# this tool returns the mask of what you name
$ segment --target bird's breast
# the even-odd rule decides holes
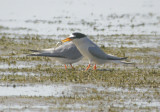
[[[89,47],[93,47],[94,46],[88,38],[84,38],[76,40],[75,39],[74,43],[83,56],[90,58],[92,57],[92,56],[88,50]]]

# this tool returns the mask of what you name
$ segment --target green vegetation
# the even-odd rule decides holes
[[[1,77],[0,81],[2,82],[6,82],[10,83],[14,82],[21,83],[44,83],[42,82],[49,83],[53,83],[57,82],[64,83],[68,82],[77,83],[96,83],[94,84],[100,83],[104,84],[107,86],[127,87],[159,87],[160,83],[160,70],[152,69],[142,69],[134,68],[136,69],[114,70],[114,69],[107,71],[109,70],[102,70],[92,71],[94,70],[86,71],[81,71],[77,70],[78,65],[75,70],[70,69],[68,70],[52,68],[41,66],[39,68],[39,66],[35,68],[24,68],[20,69],[16,68],[10,69],[7,70],[15,73],[14,75],[6,75],[8,74],[1,75]],[[31,76],[28,74],[27,76],[23,75],[16,75],[16,71],[17,72],[33,72],[41,74],[39,75]],[[50,74],[48,75],[45,74]]]
[[[0,77],[1,77],[0,82],[34,83],[40,83],[47,82],[52,83],[57,82],[64,83],[62,82],[83,83],[98,83],[102,82],[109,86],[125,86],[134,87],[141,86],[139,87],[146,86],[157,87],[160,83],[160,69],[159,62],[160,58],[158,54],[160,50],[159,48],[151,48],[147,47],[143,48],[127,47],[106,47],[102,44],[101,47],[105,52],[122,57],[129,57],[128,61],[134,61],[136,64],[128,65],[116,64],[112,64],[112,66],[98,66],[98,70],[94,71],[92,69],[88,71],[83,71],[87,65],[85,66],[80,65],[76,66],[74,70],[71,69],[65,70],[64,67],[58,65],[54,66],[55,61],[50,58],[44,57],[30,57],[25,55],[30,53],[27,49],[39,49],[55,47],[57,40],[47,39],[42,39],[38,36],[30,36],[23,38],[11,38],[3,36],[0,39],[0,48],[1,52],[0,61],[1,65],[6,64],[9,66],[7,68],[3,68],[3,65],[0,69],[1,73]],[[23,63],[24,66],[28,64],[33,66],[31,67],[18,67]],[[18,72],[25,73],[29,75],[18,75]],[[32,76],[29,73],[37,74]],[[135,38],[133,35],[129,38]],[[11,65],[16,67],[10,67]],[[86,59],[86,64],[88,62]],[[110,36],[107,38],[111,38]]]

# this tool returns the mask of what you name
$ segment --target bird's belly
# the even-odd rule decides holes
[[[63,64],[70,64],[75,63],[82,59],[82,58],[73,59],[63,58],[55,58],[56,60]]]
[[[107,62],[108,61],[98,58],[97,58],[93,56],[91,56],[92,61],[96,63],[97,64],[103,64]]]
[[[82,55],[86,57],[91,61],[95,62],[97,64],[102,64],[106,63],[106,60],[103,60],[93,56],[88,50],[89,47],[88,46],[86,47],[87,46],[83,47],[85,46],[80,46],[79,49]]]

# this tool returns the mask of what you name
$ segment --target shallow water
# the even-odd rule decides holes
[[[64,102],[66,97],[67,98],[71,98],[71,100],[73,96],[79,98],[85,98],[87,99],[86,100],[91,103],[79,102],[75,102],[73,105],[71,101],[67,103],[65,105],[66,108],[73,108],[80,109],[85,107],[87,109],[91,109],[98,108],[99,103],[103,101],[103,104],[107,106],[106,108],[110,107],[111,105],[117,108],[128,107],[132,109],[139,107],[140,108],[152,108],[156,109],[160,104],[159,99],[155,98],[155,92],[160,91],[160,89],[158,88],[148,88],[150,87],[143,88],[145,87],[139,88],[130,88],[110,87],[92,84],[71,84],[67,83],[69,84],[61,84],[43,85],[39,84],[33,85],[15,85],[17,86],[1,84],[0,87],[1,93],[0,91],[0,96],[6,97],[21,96],[21,97],[26,96],[33,97],[32,99],[39,97],[47,97],[60,98],[64,98]],[[32,105],[31,101],[30,103],[25,106],[29,108],[27,109],[34,109],[32,108],[38,109],[42,109],[46,110],[52,107],[51,105],[37,104]],[[19,105],[18,101],[15,101],[15,104],[10,104],[9,108],[14,109],[24,109],[24,106],[20,105]],[[89,99],[93,97],[97,98],[94,96],[103,97],[101,98],[103,99],[92,101],[96,103],[92,104]],[[0,110],[3,110],[8,108],[8,106],[7,105],[9,104],[3,104],[5,105],[1,105]],[[53,105],[56,107],[60,107],[60,100],[59,103]],[[45,102],[48,100],[44,101]],[[28,106],[31,105],[33,106]]]
[[[68,93],[69,95],[71,90],[70,86],[60,85],[33,85],[21,86],[17,86],[15,87],[7,85],[8,86],[1,85],[0,87],[1,93],[0,91],[0,96],[55,96],[53,97],[67,96]]]

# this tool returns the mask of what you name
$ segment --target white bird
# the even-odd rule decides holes
[[[123,63],[130,64],[126,62],[122,62],[122,60],[127,59],[127,57],[122,58],[107,54],[103,51],[93,42],[84,34],[80,33],[72,33],[69,37],[61,41],[63,42],[72,41],[78,49],[82,55],[88,58],[89,60],[89,64],[87,68],[86,69],[87,71],[90,67],[90,63],[93,61],[95,63],[94,67],[94,71],[96,68],[96,64],[103,64],[109,62],[119,63]]]
[[[28,55],[29,56],[39,56],[52,57],[56,60],[65,65],[65,69],[67,69],[67,68],[66,64],[70,64],[70,65],[73,69],[72,64],[77,62],[81,60],[83,57],[77,48],[73,43],[74,42],[70,42],[66,44],[63,44],[60,46],[56,48],[45,49],[39,50],[29,50],[35,53],[33,53]]]

